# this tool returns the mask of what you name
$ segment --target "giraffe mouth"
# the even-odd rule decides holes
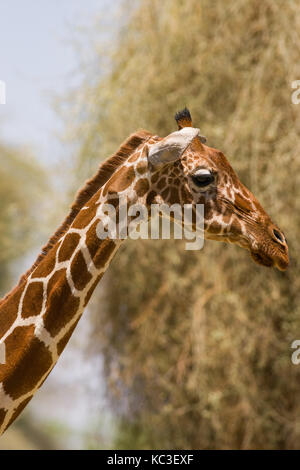
[[[222,234],[210,234],[206,235],[206,238],[217,241],[229,242],[237,245],[249,251],[251,256],[255,263],[265,267],[276,268],[281,271],[285,271],[289,265],[289,259],[287,249],[283,251],[282,249],[278,250],[275,252],[267,253],[263,250],[259,250],[257,246],[254,249],[253,245],[253,241],[251,238],[250,240],[245,237],[238,237],[234,236],[230,233],[220,235]]]
[[[274,256],[273,258],[267,255],[260,252],[259,253],[257,252],[251,251],[251,255],[254,261],[258,264],[267,267],[276,267],[279,271],[284,271],[288,268],[289,264],[289,259],[288,255],[284,255],[282,254],[278,256]]]
[[[273,267],[274,265],[275,264],[273,259],[266,255],[262,255],[261,253],[251,251],[251,255],[253,260],[258,264],[267,267]]]

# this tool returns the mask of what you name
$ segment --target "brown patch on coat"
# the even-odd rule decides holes
[[[148,163],[144,161],[141,162],[137,164],[139,165],[136,166],[136,170],[140,175],[145,174],[148,170]]]
[[[44,287],[42,282],[33,282],[28,285],[26,292],[24,296],[22,308],[22,317],[27,318],[33,316],[39,315],[42,309],[43,301],[43,297]]]
[[[170,194],[169,201],[171,204],[180,203],[179,195],[178,193],[178,189],[174,187],[171,187],[170,190]]]
[[[160,172],[157,171],[157,172],[152,175],[151,178],[151,183],[154,184],[157,182],[161,175]]]
[[[165,187],[167,188],[163,190],[161,194],[161,196],[164,200],[165,201],[169,200],[168,199],[170,190],[169,187]]]
[[[106,263],[110,257],[112,252],[115,248],[115,242],[109,238],[102,240],[97,236],[96,231],[99,221],[96,221],[90,228],[86,235],[86,244],[88,248],[91,257],[97,269],[103,268]]]
[[[66,269],[62,269],[54,273],[54,274],[49,281],[47,291],[47,298],[46,311],[44,315],[44,325],[52,337],[56,336],[61,330],[72,318],[77,311],[79,304],[79,299],[73,296],[66,278]]]
[[[97,269],[99,269],[104,268],[104,267],[107,262],[111,257],[115,249],[116,245],[114,241],[110,239],[106,239],[101,241],[100,247],[95,256],[93,259],[95,265]]]
[[[237,233],[241,233],[242,231],[242,226],[239,220],[235,217],[232,222],[231,227],[231,232],[232,230],[235,234]]]
[[[142,178],[138,180],[134,188],[138,197],[141,197],[145,195],[149,189],[150,186],[149,185],[148,179],[144,178]]]
[[[135,178],[135,172],[133,167],[122,167],[118,170],[117,170],[106,184],[103,190],[103,196],[106,196],[106,194],[117,194],[125,190],[131,185]]]
[[[52,357],[48,349],[34,334],[35,326],[33,325],[15,328],[5,341],[6,351],[6,364],[0,366],[0,382],[3,382],[3,387],[5,392],[15,399],[33,390],[52,364]]]
[[[93,259],[100,245],[101,241],[97,235],[96,230],[98,225],[100,221],[96,220],[92,226],[89,229],[86,234],[86,239],[85,241],[91,257]]]
[[[96,203],[96,197],[95,200],[95,204],[90,207],[87,209],[82,209],[79,213],[77,217],[75,219],[72,225],[72,228],[81,229],[85,228],[93,219],[96,215],[98,207]]]
[[[108,204],[112,205],[115,209],[119,206],[120,202],[118,195],[117,197],[113,196],[113,197],[108,198]],[[100,221],[99,219],[98,222]]]
[[[217,224],[214,222],[212,222],[210,226],[209,224],[208,232],[212,234],[218,234],[222,233],[222,226],[218,224]]]
[[[17,318],[18,308],[21,296],[23,291],[25,287],[25,282],[23,285],[14,291],[10,297],[5,300],[1,306],[0,319],[0,337],[3,337],[4,335],[12,325]]]
[[[61,262],[65,261],[70,259],[71,256],[78,244],[80,239],[80,237],[78,233],[69,233],[65,236],[64,240],[61,245],[58,256],[58,261]]]
[[[181,187],[181,195],[182,203],[185,204],[190,203],[192,200],[191,194],[190,193],[183,184]]]
[[[32,275],[32,278],[46,277],[47,276],[52,272],[55,266],[56,260],[56,254],[58,247],[58,245],[54,246],[49,252],[47,257],[42,260],[41,261],[35,270]]]
[[[91,280],[92,276],[90,272],[88,271],[86,262],[85,261],[84,257],[81,251],[78,251],[74,257],[71,264],[71,273],[73,282],[76,288],[76,289],[80,290],[84,289],[88,282]]]

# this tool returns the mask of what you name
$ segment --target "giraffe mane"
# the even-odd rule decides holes
[[[117,151],[117,152],[102,162],[99,167],[97,172],[93,177],[86,181],[85,185],[77,192],[75,199],[70,208],[69,213],[59,227],[42,248],[40,253],[31,267],[21,276],[17,285],[0,300],[0,305],[10,297],[15,291],[28,277],[42,261],[50,250],[54,247],[58,240],[63,236],[70,226],[79,212],[93,195],[105,184],[120,165],[124,163],[129,157],[141,144],[145,142],[153,135],[147,131],[141,129],[130,135],[122,144]]]

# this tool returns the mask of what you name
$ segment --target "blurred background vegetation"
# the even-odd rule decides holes
[[[26,253],[37,239],[36,232],[40,230],[38,227],[38,219],[36,214],[37,206],[37,200],[41,193],[46,194],[47,180],[42,168],[34,157],[27,151],[0,143],[0,199],[1,203],[0,220],[0,292],[3,292],[11,286],[13,263]]]
[[[84,82],[64,100],[62,110],[69,140],[77,151],[71,165],[70,193],[82,183],[83,177],[92,175],[101,161],[114,151],[131,132],[141,127],[162,136],[176,130],[173,114],[186,105],[190,108],[194,123],[208,139],[208,144],[223,151],[244,183],[253,191],[267,211],[284,231],[289,243],[292,266],[284,273],[254,265],[247,253],[236,247],[210,242],[199,252],[184,251],[184,243],[179,241],[127,241],[121,248],[91,302],[90,337],[86,350],[86,358],[103,357],[104,367],[94,368],[100,384],[105,376],[106,397],[114,425],[110,448],[129,449],[183,448],[188,449],[295,449],[300,447],[300,405],[297,398],[300,382],[300,368],[291,363],[291,342],[300,337],[300,283],[298,230],[300,226],[300,119],[299,108],[291,103],[291,82],[300,78],[300,9],[297,1],[192,0],[141,0],[121,2],[118,29],[113,41],[99,38],[93,49],[93,67],[86,67]],[[85,444],[87,448],[102,448],[101,410],[98,420]],[[9,215],[0,210],[0,257],[6,242],[8,230],[14,231],[13,223],[5,222]],[[18,205],[18,192],[11,187],[13,203]],[[3,262],[0,282],[8,268]],[[31,190],[23,202],[30,206]],[[24,169],[16,163],[19,172]]]
[[[0,297],[10,290],[12,284],[18,277],[21,272],[27,269],[26,256],[34,246],[41,243],[43,231],[43,222],[45,222],[45,216],[41,215],[42,207],[46,207],[45,202],[49,190],[45,169],[32,154],[29,150],[6,144],[2,142],[0,146],[0,263]],[[36,449],[49,447],[51,440],[30,426],[22,418],[14,429],[1,438],[0,449]]]

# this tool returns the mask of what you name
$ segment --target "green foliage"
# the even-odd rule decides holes
[[[300,108],[291,103],[291,82],[300,77],[300,11],[296,1],[197,0],[141,0],[128,14],[115,48],[111,50],[97,47],[99,71],[104,57],[111,67],[80,94],[78,126],[74,130],[80,147],[78,166],[87,173],[103,158],[116,149],[123,139],[137,128],[143,127],[162,136],[176,129],[172,115],[186,104],[191,109],[194,123],[208,138],[208,144],[224,151],[239,175],[286,234],[290,246],[291,266],[285,274],[255,265],[246,253],[236,247],[207,242],[201,253],[185,251],[182,242],[158,241],[126,242],[110,268],[105,282],[106,304],[94,302],[94,326],[93,351],[104,354],[108,387],[107,394],[114,412],[123,423],[116,445],[128,430],[126,446],[134,448],[265,448],[299,448],[300,430],[300,404],[297,398],[300,382],[300,367],[291,364],[291,342],[300,337],[300,282],[298,233],[300,225]],[[148,438],[140,441],[134,437],[139,434]]]
[[[36,217],[37,201],[40,201],[40,195],[41,189],[45,190],[42,170],[28,153],[1,145],[0,148],[0,202],[1,206],[0,213],[0,292],[4,293],[9,286],[10,269],[14,261],[26,253],[35,239],[34,234],[34,228],[37,222]]]

